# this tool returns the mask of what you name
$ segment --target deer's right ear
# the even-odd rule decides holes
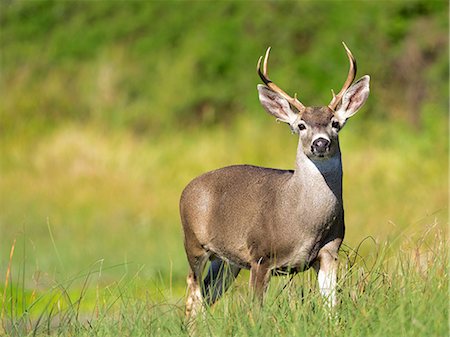
[[[290,128],[295,128],[295,123],[297,119],[298,114],[293,111],[288,101],[276,92],[264,85],[259,84],[257,87],[259,95],[259,99],[262,105],[266,111],[277,118],[277,120],[287,123],[292,127]]]

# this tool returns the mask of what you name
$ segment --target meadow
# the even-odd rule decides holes
[[[183,318],[187,267],[177,205],[182,188],[195,176],[218,167],[241,163],[280,168],[293,168],[297,139],[286,126],[275,122],[259,105],[256,92],[256,60],[268,44],[272,45],[273,76],[291,92],[297,90],[306,104],[326,104],[331,97],[330,88],[339,86],[348,68],[340,41],[345,39],[358,59],[360,77],[367,73],[372,76],[371,93],[367,106],[348,122],[340,137],[343,155],[346,232],[339,273],[339,306],[331,317],[318,294],[314,270],[290,277],[272,278],[264,307],[253,304],[247,285],[248,272],[243,272],[225,297],[199,320],[196,334],[216,336],[443,336],[449,335],[448,245],[448,16],[447,1],[377,2],[344,4],[303,2],[298,4],[229,2],[213,8],[209,2],[132,3],[35,1],[10,2],[1,6],[0,163],[0,287],[1,335],[146,336],[179,336],[190,335]],[[315,14],[301,22],[285,16],[290,12]],[[321,27],[312,32],[313,17],[320,17]],[[353,12],[361,20],[346,21]]]

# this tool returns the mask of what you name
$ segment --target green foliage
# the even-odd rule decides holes
[[[272,76],[290,92],[299,90],[300,98],[309,105],[325,104],[330,98],[329,90],[340,86],[346,72],[346,60],[340,41],[345,40],[359,60],[360,72],[372,74],[374,93],[370,100],[368,117],[400,117],[418,126],[423,106],[431,102],[439,103],[436,112],[441,119],[447,112],[448,74],[447,19],[448,3],[444,1],[348,2],[222,2],[218,4],[192,1],[174,2],[144,2],[12,1],[2,5],[1,17],[2,69],[2,135],[28,129],[46,131],[49,126],[69,121],[93,121],[109,127],[125,127],[138,132],[148,131],[155,132],[164,131],[176,125],[192,125],[229,122],[236,115],[255,111],[258,105],[254,88],[258,81],[255,71],[256,60],[269,44],[273,47]],[[423,85],[412,85],[418,81],[423,81]]]

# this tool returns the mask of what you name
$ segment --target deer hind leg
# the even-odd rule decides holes
[[[228,263],[223,260],[219,258],[215,257],[211,262],[207,275],[204,280],[203,285],[203,296],[207,304],[210,305],[214,304],[226,291],[237,276],[241,270],[238,266]]]
[[[257,262],[251,264],[250,275],[250,286],[253,290],[255,296],[259,299],[261,304],[262,304],[265,291],[266,291],[268,283],[270,278],[271,272],[270,268],[264,263]]]
[[[205,252],[201,256],[193,258],[188,257],[189,262],[191,267],[190,271],[187,277],[187,288],[186,309],[185,313],[187,319],[195,318],[202,307],[203,303],[201,288],[201,284],[202,274],[205,264],[209,257],[209,253]]]

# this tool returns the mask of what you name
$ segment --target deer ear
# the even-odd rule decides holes
[[[295,121],[297,120],[298,114],[293,111],[288,101],[280,95],[266,86],[259,84],[257,87],[259,95],[259,99],[262,105],[266,111],[277,118],[277,120],[287,123],[293,128],[295,125]]]
[[[342,126],[345,122],[345,121],[356,113],[366,101],[369,94],[369,86],[370,78],[367,74],[357,81],[347,90],[343,96],[342,101],[339,108],[336,112],[336,116],[339,120]]]

